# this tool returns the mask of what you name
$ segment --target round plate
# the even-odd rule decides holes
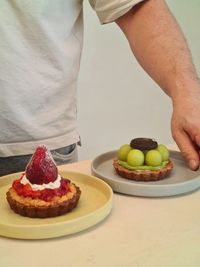
[[[78,204],[76,208],[70,212],[64,215],[52,218],[38,219],[40,218],[30,218],[21,216],[13,212],[8,205],[6,198],[6,193],[11,185],[13,180],[19,177],[19,173],[6,176],[0,178],[0,235],[10,237],[21,239],[42,239],[62,236],[78,232],[88,228],[96,224],[105,218],[111,212],[113,195],[112,188],[103,181],[95,177],[80,173],[73,172],[61,171],[61,176],[68,178],[78,186],[81,188],[81,196]]]
[[[191,171],[186,165],[182,157],[180,152],[170,150],[170,157],[174,164],[174,168],[173,169],[169,176],[162,180],[157,181],[153,182],[138,182],[126,179],[119,176],[115,171],[112,164],[114,159],[117,155],[117,151],[112,151],[102,154],[98,156],[92,161],[92,165],[91,167],[93,175],[97,176],[102,179],[110,185],[115,192],[131,195],[137,196],[152,197],[161,197],[177,195],[187,193],[195,190],[200,187],[200,170],[196,171]]]

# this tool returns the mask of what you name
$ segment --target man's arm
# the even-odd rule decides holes
[[[146,0],[115,21],[126,35],[131,48],[138,61],[145,70],[172,99],[173,107],[172,124],[171,122],[172,131],[172,135],[189,165],[191,169],[195,170],[199,166],[200,128],[200,86],[194,66],[192,62],[190,53],[183,35],[178,24],[163,0]]]

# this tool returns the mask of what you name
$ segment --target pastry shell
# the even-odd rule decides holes
[[[46,201],[39,199],[33,199],[29,197],[27,197],[19,196],[15,190],[11,187],[7,193],[6,195],[8,203],[13,211],[23,216],[25,216],[33,218],[46,218],[59,216],[69,212],[73,209],[75,208],[78,203],[81,193],[80,189],[75,184],[71,183],[70,185],[70,189],[71,191],[66,193],[64,196],[60,197],[55,197],[50,201]]]
[[[113,166],[118,174],[122,177],[131,180],[139,181],[143,181],[147,182],[160,180],[164,178],[170,173],[173,168],[173,163],[170,159],[166,166],[158,170],[130,170],[123,167],[119,164],[117,159],[114,159],[113,164]]]

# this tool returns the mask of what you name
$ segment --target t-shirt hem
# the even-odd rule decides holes
[[[0,144],[0,157],[4,157],[17,156],[33,154],[33,153],[38,145],[42,144],[46,145],[49,150],[53,150],[70,145],[76,143],[80,142],[80,137],[78,133],[76,133],[72,135],[66,134],[62,135],[62,136],[45,139],[28,142],[20,142],[14,143]]]

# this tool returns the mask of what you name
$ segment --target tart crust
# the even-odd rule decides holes
[[[20,214],[20,215],[29,217],[34,218],[43,218],[54,217],[62,215],[69,212],[76,207],[77,204],[79,200],[81,193],[80,189],[75,184],[71,183],[69,187],[70,187],[70,191],[61,197],[56,196],[50,201],[45,201],[38,198],[34,199],[33,199],[29,197],[19,196],[15,190],[11,187],[7,193],[6,196],[7,196],[7,200],[12,210],[16,213]]]
[[[119,164],[117,159],[114,159],[113,164],[113,166],[118,174],[122,177],[131,180],[139,181],[143,181],[147,182],[160,180],[164,178],[170,173],[173,168],[173,163],[170,159],[166,166],[158,170],[129,170],[123,167]]]

